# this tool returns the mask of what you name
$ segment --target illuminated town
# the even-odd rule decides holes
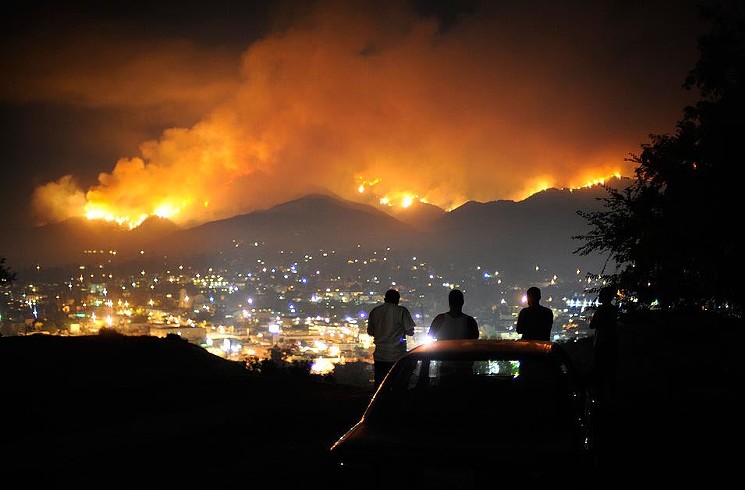
[[[415,336],[409,339],[409,348],[428,341],[426,331],[434,315],[447,310],[448,291],[454,287],[463,290],[467,299],[463,310],[477,318],[482,338],[517,338],[514,328],[519,309],[525,306],[525,290],[534,284],[542,289],[543,303],[554,311],[553,340],[569,340],[587,335],[588,309],[595,307],[594,280],[588,279],[587,271],[577,270],[573,277],[560,277],[538,264],[519,280],[476,264],[466,270],[445,273],[422,257],[403,257],[390,249],[366,251],[359,247],[355,254],[321,250],[299,254],[278,252],[270,259],[231,260],[222,265],[195,265],[205,260],[172,264],[158,260],[119,263],[116,251],[87,251],[65,279],[50,279],[41,266],[35,270],[39,281],[29,281],[27,274],[2,293],[2,336],[38,334],[63,335],[94,335],[110,330],[126,335],[147,335],[161,337],[176,335],[223,358],[249,362],[268,358],[279,348],[285,361],[303,360],[310,363],[312,374],[330,374],[336,366],[353,361],[372,363],[373,342],[366,332],[366,314],[381,301],[385,290],[392,287],[401,291],[401,304],[409,308],[417,324]]]

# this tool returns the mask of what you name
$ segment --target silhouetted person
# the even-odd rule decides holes
[[[553,314],[551,309],[540,304],[541,292],[537,286],[529,287],[526,293],[528,306],[519,311],[516,328],[517,333],[522,334],[522,339],[533,340],[550,340],[550,336],[553,323]]]
[[[589,328],[594,330],[594,355],[592,367],[593,380],[596,384],[600,402],[610,402],[615,388],[616,371],[618,354],[618,341],[616,329],[618,307],[612,303],[616,293],[615,287],[602,287],[599,292],[599,304],[590,321]]]
[[[394,289],[388,289],[385,294],[383,303],[373,308],[369,313],[367,327],[367,333],[374,338],[375,347],[373,355],[374,363],[374,386],[377,388],[395,362],[407,352],[406,335],[413,336],[415,323],[408,309],[399,305],[400,293]]]
[[[479,331],[477,322],[473,316],[463,313],[464,297],[463,292],[457,289],[450,290],[448,298],[449,302],[449,311],[435,316],[428,330],[428,334],[436,340],[459,339],[475,339],[479,338]]]

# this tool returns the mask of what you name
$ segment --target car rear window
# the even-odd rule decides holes
[[[516,422],[544,423],[548,425],[567,418],[567,411],[571,409],[571,395],[566,373],[561,364],[549,358],[538,357],[525,359],[445,360],[433,359],[412,359],[398,365],[389,378],[368,417],[371,421],[402,417],[415,423],[456,423],[480,413],[509,418]]]

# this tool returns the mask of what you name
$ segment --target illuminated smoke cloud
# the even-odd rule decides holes
[[[86,201],[84,193],[80,189],[73,177],[68,175],[61,178],[57,181],[48,183],[37,188],[34,193],[33,198],[33,205],[39,215],[50,222],[61,221],[65,219],[80,215],[80,211],[85,205]]]
[[[375,203],[387,196],[393,205],[405,198],[422,200],[449,209],[468,200],[521,199],[545,187],[576,187],[598,178],[632,171],[625,159],[650,128],[627,129],[627,121],[612,125],[615,84],[593,84],[599,74],[582,72],[583,59],[557,35],[551,53],[540,53],[544,63],[535,63],[532,43],[517,47],[510,26],[501,24],[498,17],[464,17],[443,35],[435,21],[397,11],[376,13],[322,2],[324,10],[315,11],[286,28],[251,45],[242,56],[240,81],[230,96],[191,127],[166,129],[159,139],[143,143],[137,156],[122,158],[89,189],[76,188],[70,175],[38,188],[33,198],[46,223],[72,215],[114,219],[133,226],[149,215],[161,215],[186,226],[264,208],[324,188],[351,200]],[[611,114],[607,121],[598,114]]]

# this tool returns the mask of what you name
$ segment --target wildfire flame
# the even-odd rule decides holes
[[[216,102],[214,108],[192,127],[166,129],[158,139],[141,143],[139,156],[119,159],[110,171],[101,173],[96,184],[83,190],[69,174],[37,188],[34,197],[40,225],[74,216],[111,221],[133,229],[150,216],[165,217],[180,225],[192,225],[262,209],[324,188],[348,199],[383,207],[410,207],[421,201],[450,210],[468,201],[521,200],[548,187],[577,188],[601,182],[613,175],[631,174],[631,167],[621,167],[630,144],[627,140],[595,142],[596,127],[578,127],[584,110],[596,121],[599,110],[589,104],[560,108],[547,117],[544,100],[567,101],[566,92],[575,86],[566,69],[558,73],[543,65],[531,70],[530,77],[551,77],[537,99],[519,75],[512,80],[494,60],[507,56],[501,43],[487,37],[500,30],[482,24],[485,19],[463,18],[456,35],[443,36],[435,19],[407,18],[405,29],[398,22],[387,24],[345,6],[347,2],[320,2],[319,11],[310,10],[311,22],[299,22],[250,45],[241,57],[241,78],[231,85],[233,91]],[[570,141],[579,138],[584,138],[582,148]],[[550,130],[536,131],[536,121]]]
[[[126,214],[126,210],[115,210],[105,203],[87,202],[83,207],[86,218],[90,220],[103,220],[109,222],[113,222],[133,230],[149,217],[154,216],[169,219],[177,218],[180,211],[180,206],[170,203],[162,203],[155,205],[152,211],[141,213],[131,216]],[[429,199],[418,196],[415,192],[390,190],[386,195],[379,195],[375,193],[375,186],[384,181],[381,177],[370,181],[361,182],[357,187],[358,194],[373,194],[373,200],[383,208],[391,208],[395,207],[410,208],[415,202],[430,203]],[[569,188],[574,189],[585,188],[603,184],[612,177],[620,178],[621,174],[617,172],[609,176],[593,179]],[[523,199],[535,193],[554,187],[546,181],[542,181],[530,187],[518,200]],[[433,203],[449,211],[463,204],[463,202],[447,205],[439,205],[436,198]],[[208,202],[204,201],[204,207],[208,207]]]

